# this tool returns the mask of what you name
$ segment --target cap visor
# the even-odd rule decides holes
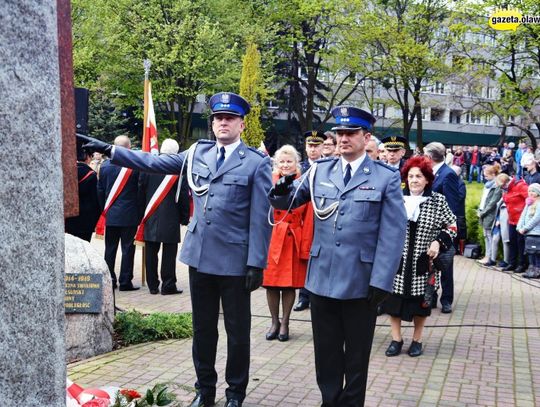
[[[211,115],[212,117],[217,114],[228,114],[241,117],[245,116],[235,111],[225,110],[216,110],[218,111],[213,111]]]
[[[360,126],[346,126],[340,125],[342,126],[337,126],[330,129],[333,131],[339,131],[337,130],[346,131],[355,131],[363,129],[366,129]]]

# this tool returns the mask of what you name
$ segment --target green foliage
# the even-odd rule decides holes
[[[260,143],[264,140],[264,133],[260,122],[261,106],[265,103],[267,91],[265,89],[260,67],[261,57],[256,44],[252,43],[248,45],[246,53],[243,58],[243,63],[242,74],[240,82],[240,95],[244,97],[251,105],[251,111],[245,118],[246,129],[243,133],[242,138],[246,144],[255,147],[259,147]]]
[[[94,137],[108,142],[112,142],[116,136],[125,134],[126,130],[125,127],[127,123],[128,119],[122,115],[122,114],[116,106],[113,100],[110,99],[102,89],[98,89],[90,93],[89,114],[88,127],[89,125],[89,133]]]
[[[467,184],[466,211],[467,233],[467,240],[472,243],[477,243],[481,245],[484,250],[485,245],[482,228],[479,222],[479,219],[477,215],[477,211],[481,198],[483,190],[483,184],[473,183],[471,184]]]
[[[115,318],[114,327],[115,331],[121,338],[123,344],[129,345],[164,339],[178,339],[187,338],[192,336],[192,331],[191,314],[155,313],[146,316],[137,311],[131,311],[118,313]]]

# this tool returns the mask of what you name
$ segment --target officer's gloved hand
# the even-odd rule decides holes
[[[245,284],[246,290],[250,291],[250,292],[255,290],[261,286],[263,281],[263,270],[259,268],[248,266],[247,268]]]
[[[370,307],[371,308],[378,311],[379,306],[389,295],[390,293],[381,289],[376,287],[370,286],[369,288],[368,295],[367,299]]]
[[[112,145],[109,144],[95,138],[80,134],[76,133],[77,138],[83,142],[82,148],[88,151],[97,152],[105,155],[111,157]]]
[[[276,183],[274,187],[274,195],[277,196],[281,196],[288,195],[290,188],[290,186],[293,182],[297,174],[293,173],[291,174],[290,174],[280,178]]]

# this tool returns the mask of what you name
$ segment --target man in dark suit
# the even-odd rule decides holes
[[[446,154],[446,148],[442,143],[436,142],[432,142],[424,147],[424,154],[432,160],[435,177],[432,188],[433,191],[444,195],[451,210],[458,220],[458,226],[463,223],[465,216],[465,198],[460,190],[460,179],[454,171],[447,165],[444,162]],[[441,304],[441,312],[446,313],[451,313],[454,294],[453,269],[453,260],[455,253],[455,248],[451,247],[450,249],[440,253],[439,258],[444,268],[441,274],[441,287],[442,291],[440,300]],[[436,306],[438,296],[434,296],[433,305]],[[458,235],[460,234],[458,229]]]
[[[176,257],[180,240],[180,225],[187,225],[189,221],[189,197],[187,181],[183,180],[180,191],[177,191],[179,182],[178,176],[141,173],[139,177],[139,196],[141,201],[139,208],[148,211],[157,205],[155,210],[144,223],[144,239],[146,251],[145,261],[147,282],[150,294],[158,294],[160,282],[158,275],[158,254],[162,247],[161,266],[161,294],[166,295],[183,293],[176,287]],[[160,154],[177,154],[180,146],[174,139],[167,139],[162,142]]]
[[[212,128],[217,141],[200,140],[185,151],[178,154],[154,156],[148,153],[136,152],[89,138],[87,147],[110,156],[113,163],[147,172],[162,174],[180,174],[183,169],[187,169],[186,177],[193,195],[194,215],[189,224],[179,259],[189,266],[193,327],[193,358],[197,379],[196,385],[197,395],[189,407],[206,407],[215,405],[217,375],[215,366],[218,338],[218,322],[221,305],[227,336],[227,362],[225,374],[227,383],[225,407],[240,407],[244,400],[249,379],[251,312],[251,292],[262,285],[263,271],[267,264],[271,228],[267,219],[269,208],[267,194],[272,185],[270,158],[256,149],[245,145],[239,138],[245,127],[244,116],[249,113],[250,104],[240,96],[229,92],[221,92],[211,97],[209,103],[212,114]]]
[[[77,149],[78,194],[79,196],[79,215],[74,217],[67,218],[65,221],[65,232],[73,235],[90,242],[97,222],[101,213],[102,208],[99,204],[97,192],[97,174],[89,165],[91,157],[81,146],[78,142]]]
[[[113,282],[113,287],[119,286],[119,291],[132,291],[140,288],[132,284],[135,250],[134,239],[140,219],[138,205],[138,172],[134,171],[127,177],[127,181],[118,187],[117,179],[121,174],[122,167],[114,164],[108,159],[101,166],[98,184],[98,197],[102,207],[106,207],[106,201],[115,195],[115,191],[120,191],[107,212],[106,217],[105,244],[105,260],[110,271]],[[117,136],[114,142],[115,145],[129,149],[131,145],[130,139],[126,136]],[[122,254],[120,272],[118,280],[115,271],[116,256],[119,242]]]
[[[306,160],[300,163],[302,174],[309,170],[312,164],[323,157],[324,143],[332,141],[324,133],[314,130],[304,133],[305,141],[305,148],[307,156]],[[309,291],[305,288],[301,288],[299,291],[299,295],[298,300],[293,309],[295,311],[302,311],[308,309],[310,304]],[[334,153],[335,151],[335,145],[334,147]]]

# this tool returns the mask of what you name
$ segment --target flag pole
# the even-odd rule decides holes
[[[150,146],[150,140],[148,139],[149,135],[147,133],[147,126],[149,103],[148,99],[149,89],[149,73],[151,65],[151,61],[148,59],[144,59],[143,64],[145,73],[144,86],[144,111],[143,132],[142,149],[144,150],[146,146]],[[146,287],[146,247],[145,242],[142,248],[142,254],[141,277],[141,284]]]

